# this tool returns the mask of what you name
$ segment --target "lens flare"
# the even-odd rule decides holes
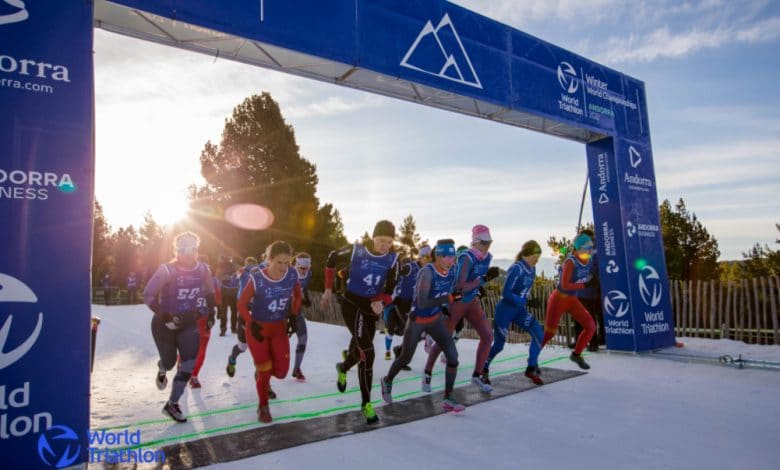
[[[255,204],[244,203],[231,206],[226,209],[224,213],[224,217],[226,221],[239,228],[247,230],[262,230],[271,226],[274,220],[274,215],[270,210],[262,206]]]

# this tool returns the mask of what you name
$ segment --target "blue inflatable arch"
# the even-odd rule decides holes
[[[0,142],[0,217],[5,223],[0,254],[0,448],[16,467],[68,465],[88,460],[90,275],[94,165],[94,86],[92,62],[93,27],[160,43],[503,123],[585,143],[598,250],[608,349],[627,351],[645,351],[674,345],[674,333],[659,215],[645,92],[643,82],[444,0],[229,0],[137,0],[46,2],[4,0],[0,2]],[[57,452],[53,443],[73,440],[66,452]]]

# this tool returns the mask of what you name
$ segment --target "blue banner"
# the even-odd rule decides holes
[[[648,142],[631,142],[618,138],[607,138],[587,145],[588,166],[597,245],[600,263],[599,268],[607,345],[610,350],[642,351],[674,345],[674,332],[659,217],[651,150]]]
[[[64,2],[5,1],[0,9],[0,150],[0,216],[5,228],[0,234],[0,384],[0,452],[3,468],[59,468],[88,460],[87,434],[89,419],[90,284],[93,187],[93,118],[92,1]]]

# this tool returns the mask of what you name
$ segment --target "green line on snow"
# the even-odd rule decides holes
[[[146,442],[136,445],[113,449],[118,452],[124,450],[131,450],[150,447],[172,442],[183,441],[197,437],[234,430],[251,426],[265,426],[253,421],[209,429],[202,431],[163,438]],[[296,413],[275,417],[273,422],[278,422],[284,420],[309,419],[342,411],[361,408],[359,404],[352,404],[315,411]],[[495,377],[510,374],[524,369],[520,367],[498,372],[490,375]],[[417,391],[394,395],[394,398],[402,398],[417,395],[426,395],[426,392]],[[545,365],[566,359],[570,356],[566,355],[540,362],[540,365]],[[527,356],[527,353],[493,361],[494,363],[503,362]],[[462,385],[470,382],[470,378],[465,380],[457,381],[454,385]],[[431,390],[442,390],[445,385],[436,385]],[[380,404],[382,399],[372,400],[372,404]],[[239,408],[245,409],[256,405],[246,405]],[[301,401],[306,398],[294,400],[289,400],[286,402]],[[166,419],[162,422],[170,422],[170,419]],[[445,372],[441,372],[435,375],[440,375]],[[410,379],[402,379],[407,382]]]
[[[319,399],[336,397],[359,392],[359,387],[353,387],[346,390],[345,393],[333,392],[282,400],[273,400],[273,404],[296,403]],[[191,414],[188,419],[204,417],[256,408],[256,403],[254,404],[246,404],[233,407],[205,411],[197,413]],[[95,431],[136,428],[150,425],[170,423],[171,418],[159,418],[157,419],[150,419],[124,425],[117,425],[98,429]],[[527,357],[527,354],[519,354],[492,361],[494,364],[506,362],[520,358]],[[398,380],[397,383],[402,383],[421,379],[420,375],[410,377]],[[459,371],[467,369],[473,368],[473,365],[467,365],[458,368]],[[444,375],[444,371],[438,371],[431,374],[434,376]],[[378,386],[378,383],[371,386]]]

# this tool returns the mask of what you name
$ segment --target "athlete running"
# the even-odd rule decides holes
[[[592,317],[579,301],[576,295],[577,291],[584,288],[591,276],[591,253],[593,249],[593,240],[585,234],[579,234],[573,241],[574,251],[565,259],[560,268],[558,286],[550,295],[546,310],[543,346],[556,334],[561,316],[568,311],[571,315],[583,328],[577,339],[574,350],[570,355],[570,359],[583,369],[590,369],[589,365],[581,355],[582,351],[586,347],[595,331],[595,324]]]
[[[295,362],[292,374],[292,377],[299,381],[305,381],[305,377],[301,370],[301,364],[306,350],[307,340],[307,323],[302,309],[299,314],[288,319],[288,326],[287,331],[289,336],[296,333],[297,339],[297,344],[295,352]],[[300,252],[295,257],[293,263],[300,282],[303,295],[302,300],[302,306],[307,308],[311,306],[311,302],[309,298],[308,285],[312,277],[311,264],[311,256],[305,252]]]
[[[341,248],[330,253],[326,262],[325,279],[325,289],[321,302],[322,308],[327,308],[333,298],[333,286],[337,265],[349,263],[349,273],[346,284],[346,288],[341,304],[342,315],[351,335],[349,346],[343,362],[336,363],[338,390],[343,393],[346,389],[347,373],[352,366],[358,364],[358,375],[361,392],[361,411],[368,424],[379,422],[371,401],[371,388],[375,355],[373,340],[376,330],[376,323],[385,306],[391,302],[391,295],[395,287],[398,271],[397,254],[391,250],[395,234],[395,226],[385,219],[376,223],[371,242],[365,246],[358,243]]]
[[[199,348],[199,334],[196,320],[199,315],[206,315],[212,319],[215,314],[215,295],[210,270],[206,265],[197,261],[199,237],[191,232],[183,232],[174,239],[175,258],[170,262],[160,265],[147,284],[143,293],[144,302],[154,313],[151,323],[151,331],[160,356],[155,382],[158,389],[163,390],[167,384],[167,372],[177,364],[177,352],[180,359],[180,366],[174,378],[169,398],[161,411],[177,422],[186,422],[186,418],[180,408],[179,401],[191,376]]]
[[[538,359],[543,339],[543,333],[539,324],[532,314],[527,311],[528,296],[532,289],[535,277],[535,267],[541,254],[541,247],[536,241],[531,240],[524,243],[513,264],[509,269],[502,293],[502,297],[496,306],[494,322],[494,341],[489,353],[482,375],[482,382],[490,384],[489,367],[491,362],[503,349],[511,323],[515,324],[520,328],[530,334],[531,338],[528,361],[525,376],[532,380],[536,385],[542,385],[543,381],[539,375]]]
[[[259,421],[266,423],[272,422],[269,405],[270,382],[271,376],[281,379],[286,377],[290,365],[289,348],[289,339],[287,335],[287,320],[290,315],[298,315],[302,299],[301,288],[296,271],[290,264],[293,249],[285,241],[277,241],[268,246],[266,253],[267,266],[251,274],[239,297],[238,308],[248,330],[246,338],[255,366],[255,383],[259,401],[257,413]]]
[[[399,278],[393,302],[384,309],[384,320],[386,327],[385,345],[386,349],[385,356],[386,361],[392,359],[391,353],[392,341],[393,336],[403,336],[407,319],[412,306],[417,276],[420,269],[431,261],[431,248],[425,245],[420,248],[417,261],[409,260],[401,265]],[[396,358],[399,354],[401,346],[397,345],[393,348]],[[403,370],[411,370],[405,365]]]
[[[442,405],[445,411],[461,412],[466,408],[456,401],[452,394],[458,366],[458,353],[450,332],[447,328],[442,311],[443,306],[458,300],[460,294],[454,295],[450,294],[455,283],[455,272],[451,268],[455,259],[455,246],[451,238],[437,241],[434,253],[434,262],[425,265],[420,269],[416,285],[413,305],[405,331],[400,355],[393,362],[387,375],[380,380],[384,402],[392,403],[392,382],[400,370],[411,361],[421,334],[425,333],[440,345],[447,360],[445,372],[445,391]]]

